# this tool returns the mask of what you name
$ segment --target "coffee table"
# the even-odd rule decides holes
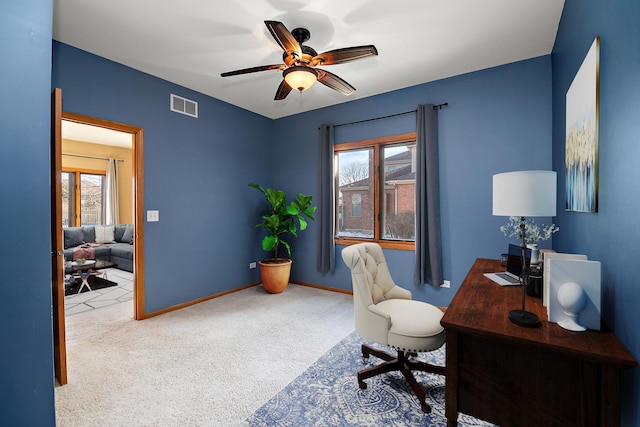
[[[78,279],[83,280],[77,294],[79,294],[85,286],[86,286],[90,292],[92,290],[89,282],[90,278],[104,273],[104,279],[108,281],[106,272],[98,272],[98,270],[117,267],[117,264],[109,261],[99,259],[97,260],[87,260],[83,263],[79,264],[75,261],[65,264],[65,274],[69,276],[67,280],[65,280],[65,286],[69,287]]]

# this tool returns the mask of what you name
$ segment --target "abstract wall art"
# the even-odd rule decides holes
[[[572,82],[566,94],[566,155],[565,160],[566,172],[565,193],[566,191],[565,207],[566,211],[587,212],[598,212],[598,177],[599,113],[599,37],[596,37]]]

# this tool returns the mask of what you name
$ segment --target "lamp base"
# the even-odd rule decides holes
[[[535,327],[540,325],[540,321],[537,315],[533,313],[523,310],[513,310],[509,312],[509,319],[514,323],[520,326],[529,327]]]

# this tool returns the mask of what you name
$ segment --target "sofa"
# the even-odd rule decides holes
[[[86,254],[93,253],[95,259],[100,259],[112,262],[116,264],[118,269],[133,272],[134,263],[133,262],[134,248],[133,244],[134,236],[132,224],[117,224],[119,225],[96,226],[69,227],[63,228],[64,254],[65,261],[74,261],[74,253],[76,253],[75,258],[90,258]]]

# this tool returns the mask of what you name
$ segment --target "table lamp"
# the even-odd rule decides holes
[[[522,291],[522,308],[510,311],[509,318],[512,322],[518,325],[531,327],[540,325],[539,317],[534,313],[525,310],[526,288],[529,278],[529,269],[526,263],[525,226],[525,217],[552,217],[556,215],[557,173],[553,171],[532,170],[502,173],[493,175],[493,216],[515,216],[520,217],[520,221],[522,257],[522,273],[521,277]]]

